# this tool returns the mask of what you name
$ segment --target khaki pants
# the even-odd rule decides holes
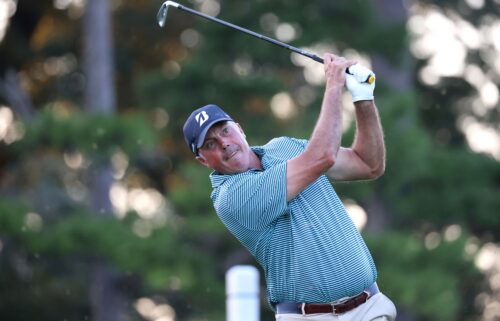
[[[366,302],[354,309],[346,313],[338,315],[334,315],[330,313],[312,314],[305,316],[298,314],[276,314],[276,321],[394,321],[396,317],[396,309],[394,304],[388,297],[381,293],[377,293]]]

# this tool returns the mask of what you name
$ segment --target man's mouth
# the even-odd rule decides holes
[[[239,150],[237,149],[234,150],[228,153],[226,157],[226,161],[231,159]]]

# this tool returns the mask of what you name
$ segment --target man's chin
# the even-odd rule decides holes
[[[242,164],[238,162],[239,163],[235,164],[234,163],[227,167],[227,172],[233,174],[244,172],[248,169]]]
[[[241,170],[233,168],[229,169],[226,169],[218,171],[221,174],[225,175],[238,174],[243,172],[246,170]]]

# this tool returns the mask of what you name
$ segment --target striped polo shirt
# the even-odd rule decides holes
[[[286,161],[300,154],[306,147],[308,141],[287,137],[280,137],[269,141],[265,146],[251,147],[261,160],[263,170],[249,170],[238,174],[224,175],[213,172],[210,176],[213,189],[211,196],[216,211],[220,219],[229,230],[252,254],[263,268],[265,275],[269,300],[271,304],[288,301],[301,302],[331,302],[344,297],[356,295],[375,282],[377,274],[374,262],[367,247],[326,176],[321,176],[293,199],[287,202],[286,197]]]

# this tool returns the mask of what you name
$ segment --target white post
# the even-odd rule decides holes
[[[259,293],[259,272],[254,266],[246,265],[238,265],[230,268],[226,274],[226,321],[260,321]]]

